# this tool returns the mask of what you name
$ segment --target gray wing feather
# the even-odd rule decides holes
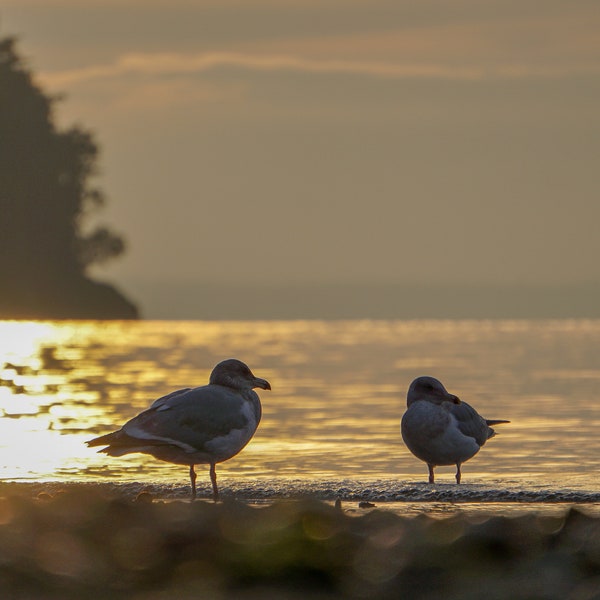
[[[128,435],[135,438],[150,440],[154,437],[162,441],[172,439],[202,451],[205,443],[217,437],[227,435],[231,430],[244,428],[248,423],[248,417],[242,410],[244,400],[238,393],[225,387],[214,385],[206,386],[180,391],[157,401],[148,409],[127,422],[123,427],[123,431]]]
[[[459,429],[464,435],[474,438],[480,447],[494,434],[493,430],[489,427],[484,419],[467,403],[461,400],[461,404],[452,404],[450,411],[457,421]]]
[[[164,404],[169,400],[175,397],[185,393],[191,390],[193,388],[183,388],[170,393],[155,400],[148,409],[157,408]]]

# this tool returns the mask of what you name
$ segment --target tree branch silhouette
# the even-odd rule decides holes
[[[90,232],[84,232],[84,224],[104,203],[104,194],[90,183],[97,170],[98,148],[90,132],[78,127],[60,131],[54,125],[53,106],[57,99],[49,97],[34,83],[31,73],[17,53],[15,38],[0,38],[0,316],[21,318],[134,318],[138,310],[111,286],[94,282],[85,275],[89,266],[120,256],[125,250],[125,241],[107,227],[99,227]]]

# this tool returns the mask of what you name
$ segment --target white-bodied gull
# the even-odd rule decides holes
[[[236,359],[228,359],[217,364],[210,375],[209,384],[201,387],[180,389],[156,400],[150,407],[127,422],[119,430],[88,441],[89,446],[107,446],[99,451],[112,456],[120,456],[130,453],[147,453],[161,460],[177,464],[189,465],[192,497],[196,497],[196,476],[194,464],[209,464],[214,500],[218,499],[218,490],[216,478],[216,464],[232,458],[243,449],[255,433],[261,417],[261,405],[259,397],[253,388],[272,389],[268,381],[254,376],[246,364]]]
[[[468,404],[446,390],[442,383],[433,377],[422,376],[412,381],[407,394],[407,409],[402,418],[401,427],[402,438],[410,451],[429,466],[429,483],[434,483],[434,467],[455,464],[457,468],[456,475],[457,485],[461,480],[461,464],[473,457],[496,432],[489,426],[509,422],[505,420],[488,420],[483,418]]]

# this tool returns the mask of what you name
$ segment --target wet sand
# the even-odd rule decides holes
[[[178,598],[462,598],[505,598],[592,599],[600,595],[600,519],[594,514],[597,505],[549,502],[510,516],[497,515],[497,507],[480,502],[405,502],[406,514],[399,514],[398,504],[346,498],[338,502],[313,497],[264,500],[236,498],[228,492],[218,504],[205,499],[189,502],[186,487],[167,488],[135,484],[4,483],[0,485],[0,597],[13,599],[96,598],[132,598],[150,600]]]

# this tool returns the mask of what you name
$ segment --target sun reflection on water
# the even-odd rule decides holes
[[[256,374],[269,380],[274,390],[261,393],[264,418],[254,439],[241,454],[219,468],[222,478],[351,478],[358,479],[395,478],[419,482],[425,480],[425,466],[410,455],[400,440],[399,425],[409,382],[418,375],[433,374],[488,418],[508,418],[513,424],[497,427],[498,434],[463,470],[466,481],[509,476],[512,480],[579,480],[598,490],[600,407],[590,400],[599,396],[600,321],[517,322],[355,321],[323,322],[0,322],[0,479],[139,479],[175,482],[186,480],[181,469],[142,455],[110,459],[85,446],[85,439],[114,430],[160,396],[178,388],[205,384],[215,363],[232,355],[248,363]],[[452,468],[440,468],[440,481],[452,481]]]

